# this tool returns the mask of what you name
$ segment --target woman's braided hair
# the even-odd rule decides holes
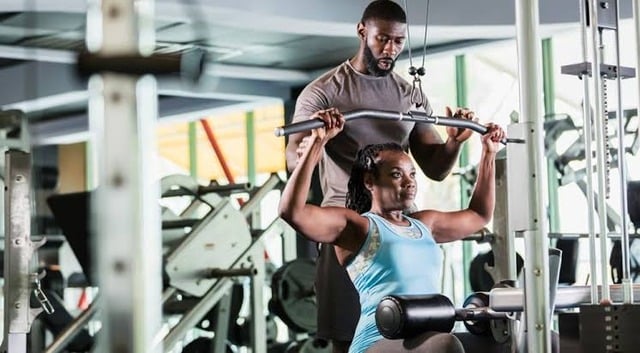
[[[372,200],[370,191],[365,187],[364,180],[365,173],[372,173],[376,178],[378,175],[378,170],[376,160],[380,152],[385,151],[397,151],[404,152],[403,148],[398,143],[383,143],[381,144],[371,144],[366,146],[358,151],[352,168],[350,178],[348,184],[348,191],[346,197],[346,207],[360,213],[368,212],[371,208]]]

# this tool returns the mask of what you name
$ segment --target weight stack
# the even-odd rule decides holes
[[[638,352],[640,345],[640,337],[637,326],[640,321],[640,305],[633,304],[607,305],[582,305],[580,308],[580,345],[582,349],[582,353],[629,353]]]

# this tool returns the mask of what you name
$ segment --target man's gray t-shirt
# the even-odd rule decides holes
[[[394,72],[386,76],[379,77],[363,74],[355,70],[347,59],[347,61],[319,77],[307,86],[297,99],[293,122],[308,120],[309,116],[319,110],[335,107],[343,113],[359,109],[368,109],[407,112],[415,108],[411,101],[412,85]],[[409,136],[415,124],[411,122],[374,119],[358,119],[346,123],[343,131],[327,143],[323,157],[319,164],[320,181],[323,194],[322,206],[345,206],[348,180],[357,150],[369,144],[396,142],[407,151],[409,143]],[[427,114],[431,115],[431,108],[427,102]]]

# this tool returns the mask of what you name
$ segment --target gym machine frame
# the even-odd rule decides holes
[[[620,66],[619,19],[619,5],[617,0],[596,0],[592,1],[580,0],[582,63],[562,66],[562,73],[577,76],[583,81],[583,120],[585,144],[588,212],[588,223],[590,246],[592,282],[591,289],[593,306],[598,303],[598,293],[595,288],[598,282],[597,274],[596,245],[594,219],[594,210],[598,210],[600,242],[600,266],[602,286],[600,293],[600,300],[606,302],[610,301],[608,286],[609,277],[607,269],[608,243],[607,215],[604,211],[608,206],[606,201],[609,197],[609,144],[607,132],[608,116],[606,86],[606,79],[615,79],[617,90],[617,109],[616,113],[617,129],[617,165],[619,170],[620,212],[620,227],[622,258],[622,303],[628,304],[633,303],[633,291],[631,287],[627,201],[627,181],[625,134],[623,115],[621,79],[635,77],[635,69]],[[604,64],[604,54],[603,33],[607,29],[615,32],[615,65]],[[592,135],[590,119],[594,117],[597,166],[596,167],[598,192],[594,209],[592,171],[592,149],[591,145]],[[594,110],[590,110],[591,104],[588,77],[591,77],[595,96],[593,100]],[[593,63],[589,63],[587,29],[590,34]],[[636,24],[639,19],[635,16]]]

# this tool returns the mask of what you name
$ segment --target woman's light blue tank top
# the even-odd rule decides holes
[[[346,268],[352,281],[360,296],[361,314],[349,352],[354,353],[363,352],[374,343],[382,338],[375,324],[375,313],[378,303],[384,296],[392,294],[421,294],[440,293],[440,279],[443,255],[439,246],[434,240],[430,231],[421,221],[404,216],[410,222],[410,226],[398,226],[373,213],[362,214],[369,219],[369,231],[365,242],[360,250]]]

